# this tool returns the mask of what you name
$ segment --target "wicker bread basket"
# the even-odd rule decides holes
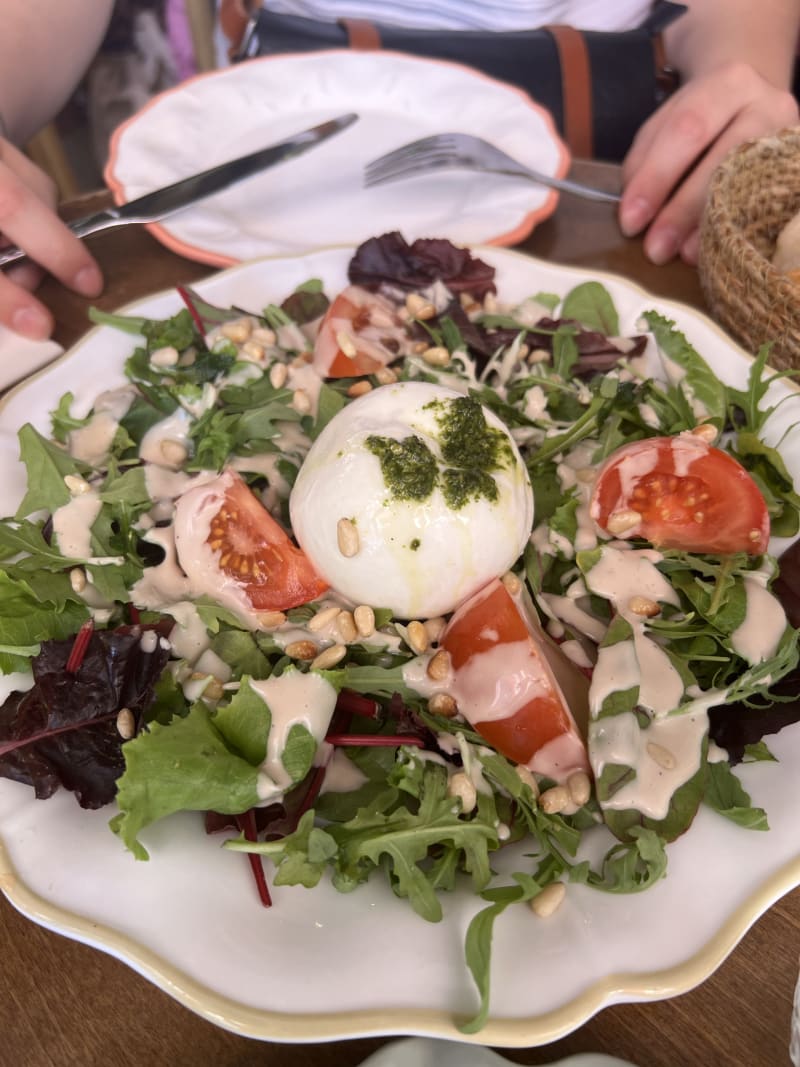
[[[780,230],[800,209],[800,126],[738,147],[714,172],[701,225],[699,276],[711,314],[747,350],[754,354],[763,343],[771,343],[770,365],[777,368],[800,367],[800,283],[777,271],[770,262]]]

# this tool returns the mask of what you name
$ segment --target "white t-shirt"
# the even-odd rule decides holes
[[[634,28],[644,20],[652,6],[652,0],[265,0],[265,6],[272,12],[334,22],[337,18],[362,18],[377,22],[427,29],[445,29],[510,31],[556,23],[567,24],[583,30],[619,31]]]

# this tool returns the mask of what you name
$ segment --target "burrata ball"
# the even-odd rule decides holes
[[[411,382],[382,386],[349,404],[329,422],[312,446],[300,470],[289,502],[293,533],[315,568],[333,589],[352,603],[390,609],[398,619],[429,618],[448,613],[489,581],[505,572],[519,557],[529,537],[533,519],[533,496],[527,469],[508,430],[494,414],[475,399],[435,384]]]

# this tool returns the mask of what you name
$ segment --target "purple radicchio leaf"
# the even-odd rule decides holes
[[[142,643],[142,630],[136,627],[121,627],[116,630],[93,633],[79,668],[73,675],[65,669],[74,644],[73,639],[43,642],[39,654],[32,660],[34,686],[26,693],[12,693],[0,710],[0,776],[31,785],[41,800],[52,795],[60,785],[74,792],[83,808],[100,808],[114,799],[117,779],[124,771],[123,743],[115,722],[120,709],[130,708],[137,728],[143,714],[153,699],[153,689],[169,657],[169,649],[158,640],[151,652]]]

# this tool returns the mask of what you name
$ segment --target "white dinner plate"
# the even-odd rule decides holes
[[[408,240],[433,233],[460,243],[516,244],[556,207],[556,193],[523,179],[464,171],[439,172],[371,189],[363,189],[363,165],[385,152],[432,133],[458,131],[481,135],[531,167],[562,177],[570,165],[567,150],[557,135],[550,115],[521,91],[458,64],[417,58],[398,53],[333,50],[258,59],[196,77],[157,97],[114,133],[105,177],[119,204],[207,168],[252,151],[342,113],[359,112],[359,122],[302,156],[266,170],[149,228],[164,244],[187,257],[222,266],[264,255],[295,254],[331,244],[352,244],[387,231],[400,230]]]
[[[83,811],[66,791],[40,802],[27,787],[0,779],[0,889],[31,919],[121,958],[182,1003],[220,1025],[251,1036],[288,1041],[313,1041],[371,1035],[413,1035],[463,1040],[456,1023],[476,1011],[477,997],[463,959],[466,926],[480,905],[466,885],[444,899],[445,918],[428,925],[379,881],[342,896],[326,882],[311,890],[276,887],[271,911],[258,904],[246,857],[222,851],[219,838],[205,836],[200,815],[172,816],[142,834],[152,859],[137,863],[106,826],[113,810]],[[702,808],[689,832],[669,847],[668,876],[645,893],[616,897],[571,884],[563,907],[545,922],[523,907],[506,911],[496,924],[489,1022],[471,1041],[494,1046],[529,1046],[550,1042],[579,1026],[607,1004],[670,997],[694,987],[718,966],[752,924],[773,902],[800,882],[797,812],[800,808],[800,727],[794,726],[767,740],[780,762],[744,765],[737,769],[755,804],[766,807],[771,829],[764,833],[747,831]],[[12,392],[0,405],[0,515],[15,510],[25,479],[17,458],[15,431],[27,419],[47,433],[49,412],[67,389],[76,394],[76,414],[100,391],[123,382],[122,365],[135,340],[106,327],[94,329],[66,355]],[[222,272],[196,285],[209,301],[254,309],[279,301],[301,282],[317,276],[331,293],[344,284],[351,250],[329,249],[298,258],[267,259]],[[720,376],[742,388],[750,362],[710,321],[685,306],[655,299],[623,279],[592,273],[606,284],[620,312],[622,332],[632,332],[642,312],[655,306],[675,321]],[[577,269],[553,266],[508,250],[485,248],[476,253],[496,267],[500,299],[518,300],[540,291],[564,293],[589,275]],[[166,291],[130,306],[129,311],[161,318],[180,308],[178,296]],[[797,419],[796,403],[779,407],[771,433],[774,441]],[[781,446],[790,470],[800,473],[800,446],[795,432]],[[772,386],[773,397],[784,395],[788,386]]]

